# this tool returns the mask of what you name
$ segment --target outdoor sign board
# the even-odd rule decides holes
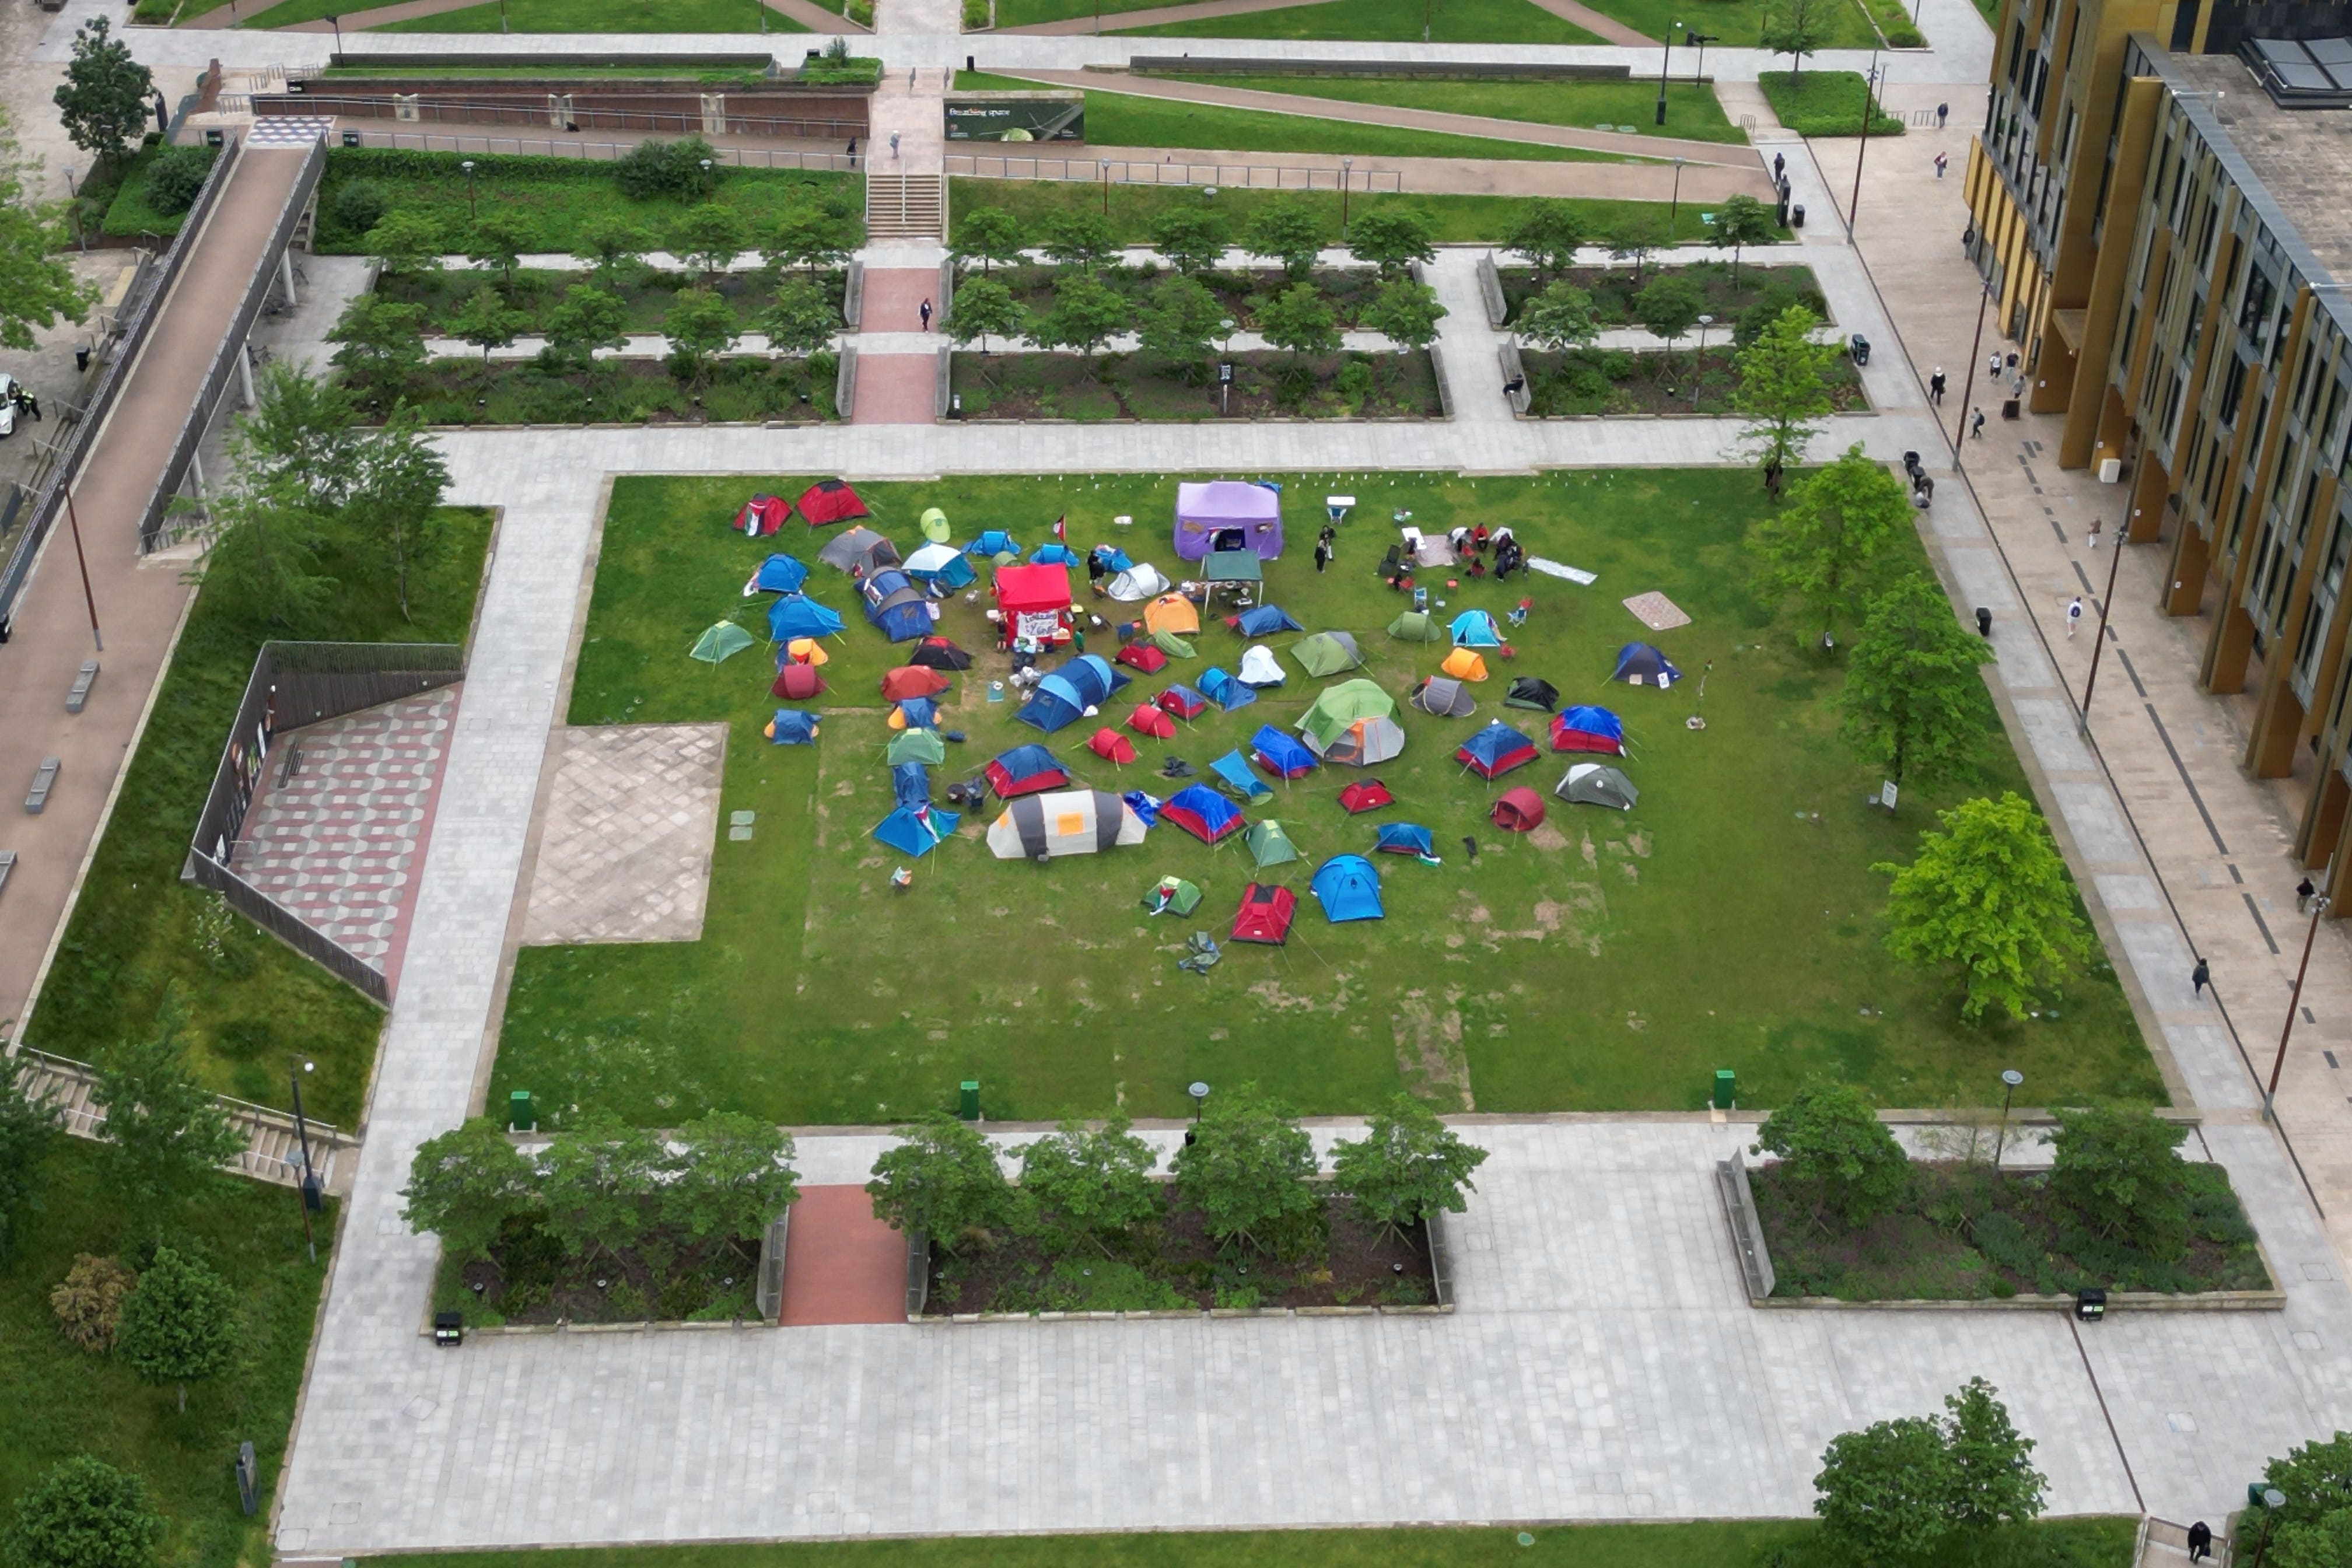
[[[945,135],[949,142],[1083,142],[1083,98],[1074,94],[1032,96],[1009,93],[950,98],[944,104]]]

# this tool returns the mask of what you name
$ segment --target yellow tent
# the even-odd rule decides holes
[[[1456,647],[1449,654],[1441,666],[1444,673],[1458,680],[1472,682],[1483,682],[1488,679],[1488,672],[1482,656],[1469,647]]]
[[[1169,593],[1150,601],[1143,608],[1141,619],[1146,631],[1155,633],[1164,632],[1179,636],[1196,635],[1201,628],[1197,606],[1180,594]]]
[[[795,662],[818,668],[830,662],[829,657],[816,638],[793,638],[787,646],[787,656]]]

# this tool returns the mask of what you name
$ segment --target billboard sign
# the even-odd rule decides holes
[[[949,142],[1032,142],[1083,141],[1083,97],[1077,94],[1035,95],[999,93],[950,98],[944,104],[945,135]]]

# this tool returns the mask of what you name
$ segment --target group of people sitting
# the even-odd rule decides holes
[[[1488,571],[1488,553],[1491,549],[1493,574],[1497,581],[1505,580],[1514,572],[1526,570],[1526,556],[1507,524],[1491,531],[1482,523],[1453,529],[1447,537],[1468,576],[1475,578],[1486,576]]]

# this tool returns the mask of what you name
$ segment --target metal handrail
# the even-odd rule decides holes
[[[478,154],[484,157],[496,155],[566,157],[584,161],[614,161],[628,153],[635,144],[497,136],[345,130],[345,137],[357,136],[360,146]],[[712,151],[719,161],[734,166],[853,172],[859,166],[857,159],[847,154],[778,149],[718,147]]]
[[[1350,171],[1341,166],[1151,163],[1093,159],[1049,158],[951,153],[944,158],[944,172],[951,176],[1131,184],[1210,185],[1309,191],[1348,188],[1371,194],[1402,193],[1402,172],[1390,170]]]
[[[703,115],[623,110],[585,103],[567,103],[560,112],[544,100],[538,103],[459,100],[401,101],[389,94],[351,97],[306,94],[252,96],[250,107],[258,117],[331,115],[343,118],[529,126],[559,129],[571,125],[612,131],[709,134],[711,126]],[[730,111],[717,117],[724,122],[724,133],[837,141],[867,135],[867,121],[817,116],[793,116]]]

